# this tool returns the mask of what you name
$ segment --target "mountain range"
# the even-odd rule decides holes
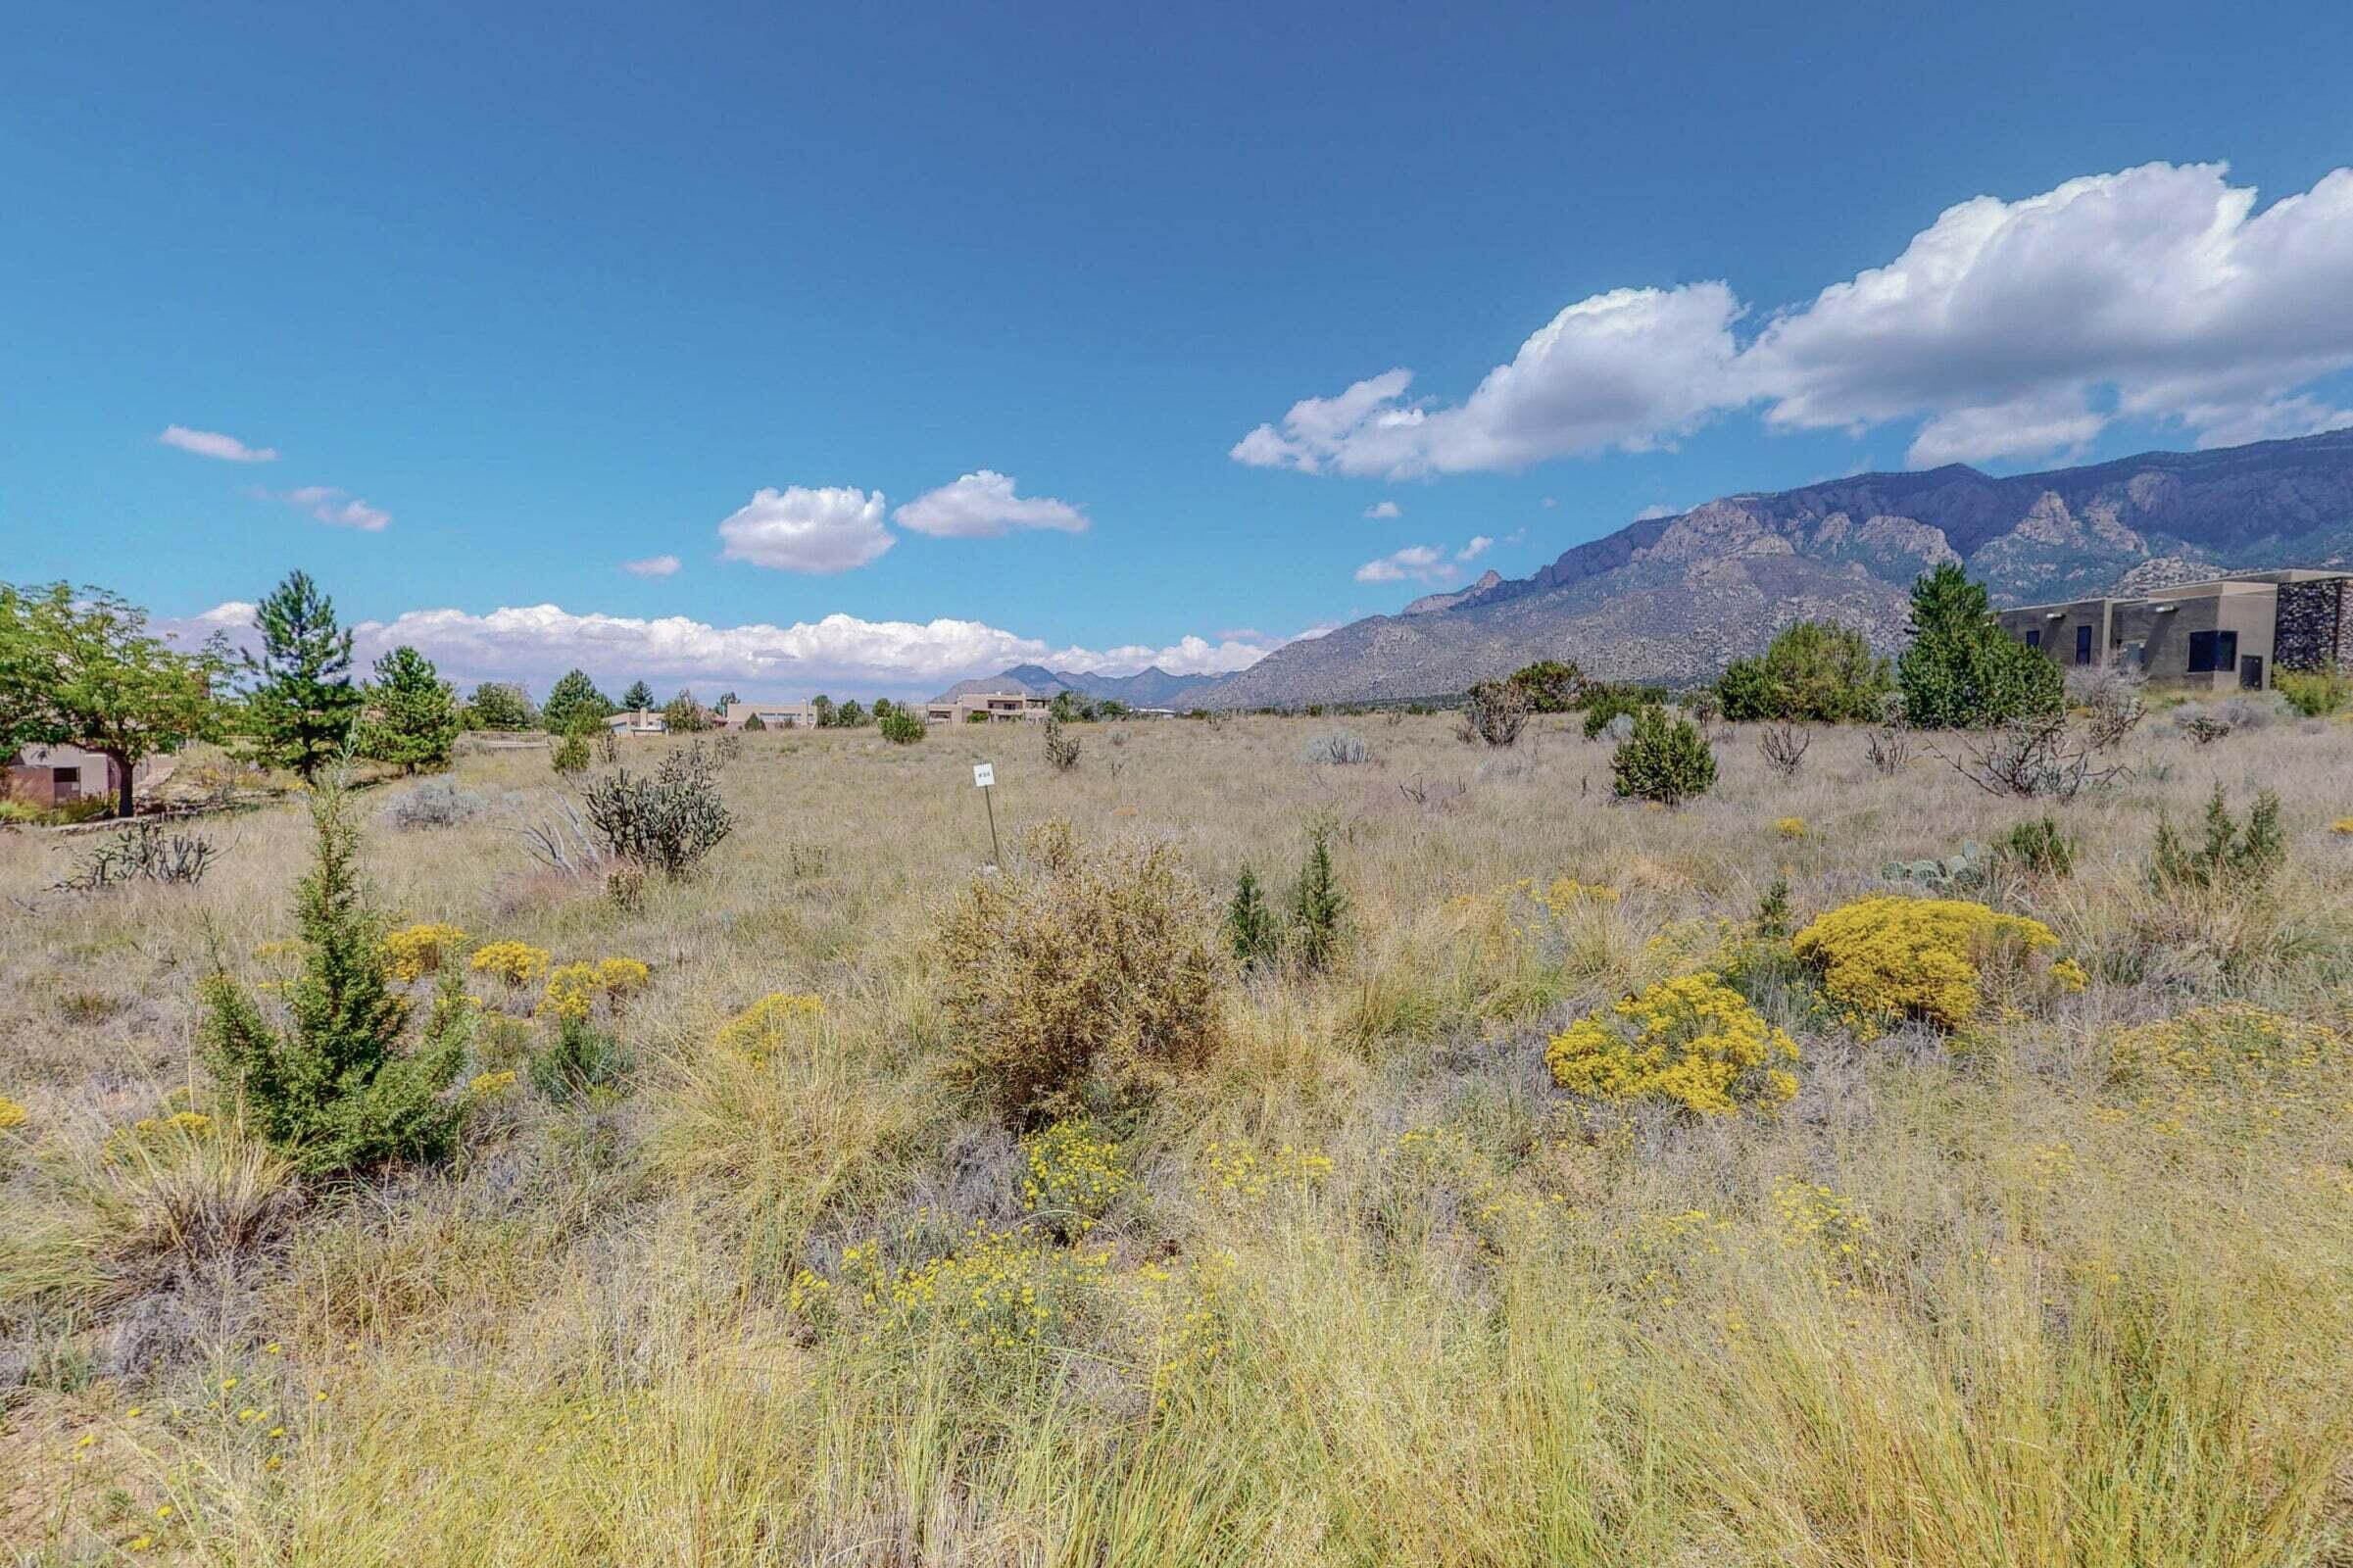
[[[1597,678],[1672,682],[1707,679],[1797,617],[1829,617],[1861,628],[1876,648],[1892,653],[1903,639],[1909,589],[1920,572],[1952,561],[1987,584],[1999,605],[2054,601],[2276,565],[2353,567],[2353,429],[2192,453],[2154,452],[2111,462],[2031,474],[1993,477],[1964,466],[1845,477],[1785,491],[1734,494],[1573,547],[1530,577],[1508,580],[1492,571],[1462,591],[1425,595],[1395,615],[1374,615],[1278,649],[1253,665],[1225,677],[1175,676],[1155,667],[1124,678],[1024,666],[956,689],[1072,689],[1144,707],[1251,707],[1407,699],[1451,693],[1542,658],[1572,660]]]

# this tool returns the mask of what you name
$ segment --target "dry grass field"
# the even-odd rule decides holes
[[[643,991],[594,1003],[623,1060],[581,1094],[541,1085],[537,987],[469,976],[480,1002],[458,1157],[338,1189],[299,1182],[247,1133],[197,1050],[197,985],[217,961],[253,983],[282,978],[312,828],[296,800],[209,822],[226,855],[199,886],[47,892],[88,838],[0,832],[0,1094],[25,1113],[0,1143],[0,1561],[423,1564],[2353,1564],[2353,724],[2279,720],[2203,747],[2152,721],[2123,747],[2130,777],[2053,810],[2078,847],[2070,875],[2000,861],[1965,897],[2043,922],[2087,983],[2002,986],[1958,1029],[1851,1020],[1757,919],[1785,868],[1790,928],[1889,887],[1882,867],[1989,841],[2042,808],[1987,795],[1931,756],[1882,777],[1855,731],[1820,731],[1793,780],[1763,764],[1753,730],[1719,730],[1717,789],[1673,811],[1613,802],[1606,747],[1544,718],[1509,751],[1463,746],[1444,716],[1343,719],[1372,753],[1353,766],[1303,760],[1330,718],[1083,725],[1079,765],[1052,772],[1030,727],[940,732],[903,749],[864,731],[745,735],[720,776],[736,828],[698,876],[649,881],[634,907],[535,864],[514,827],[558,797],[544,752],[468,753],[455,775],[488,809],[459,826],[402,830],[382,814],[415,781],[357,791],[373,898],[394,925],[435,921],[569,961],[643,960]],[[1025,1143],[966,1084],[941,932],[990,846],[969,763],[989,758],[1005,842],[1058,819],[1086,846],[1165,840],[1214,916],[1247,862],[1280,906],[1321,819],[1348,906],[1331,961],[1213,977],[1214,1048],[1144,1098]],[[1562,1091],[1545,1053],[1572,1022],[1664,978],[1725,971],[1797,1049],[1793,1099],[1724,1115]],[[2219,783],[2235,810],[2278,792],[2287,858],[2268,880],[2151,890],[2158,813],[2192,824]],[[772,994],[817,998],[731,1029]]]

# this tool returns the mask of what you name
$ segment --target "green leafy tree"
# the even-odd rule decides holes
[[[655,705],[654,693],[648,683],[641,679],[631,684],[622,697],[620,707],[623,711],[636,712],[651,710]]]
[[[739,701],[738,694],[731,690],[720,694],[715,706],[718,711],[722,713],[732,705]]]
[[[468,727],[489,730],[513,731],[538,728],[539,716],[523,687],[513,683],[483,682],[476,686],[466,707],[466,715]]]
[[[227,653],[218,637],[197,654],[181,653],[146,633],[145,612],[105,590],[85,589],[78,597],[63,582],[21,588],[0,584],[0,759],[29,744],[74,745],[105,756],[116,765],[116,814],[128,816],[133,810],[133,773],[139,760],[212,732],[219,714],[214,689],[226,670]]]
[[[615,711],[615,707],[596,686],[592,679],[582,670],[574,667],[557,681],[541,710],[541,722],[551,734],[567,734],[583,722],[593,726]]]
[[[878,722],[887,717],[898,709],[896,705],[886,698],[877,698],[871,706],[871,716]]]
[[[446,767],[462,723],[454,689],[439,677],[433,663],[413,647],[401,646],[380,657],[373,665],[374,683],[368,694],[368,713],[361,725],[359,750],[368,759],[398,764],[411,774],[421,766]]]
[[[681,690],[663,707],[662,715],[666,727],[672,732],[685,733],[696,733],[710,727],[711,716],[689,690]]]
[[[1898,661],[1895,679],[1903,697],[1905,721],[1917,728],[1972,728],[2063,711],[2063,676],[2056,662],[2004,633],[1992,616],[1987,588],[1969,579],[1959,566],[1947,564],[1919,578],[1913,590],[1910,622],[1911,642]]]
[[[1616,748],[1612,760],[1613,785],[1617,796],[1654,801],[1670,807],[1707,792],[1715,782],[1717,766],[1712,750],[1695,724],[1680,716],[1670,719],[1663,709],[1653,705],[1634,711],[1632,734]]]
[[[814,722],[817,727],[829,727],[835,724],[835,706],[828,695],[818,694],[810,700],[809,706],[814,716]]]
[[[1861,631],[1828,621],[1800,620],[1780,631],[1761,657],[1734,662],[1717,684],[1725,717],[1737,721],[1782,720],[1826,723],[1856,722],[1878,717],[1892,683],[1887,661],[1873,655]]]
[[[411,1010],[409,999],[392,988],[382,949],[383,921],[368,905],[359,872],[360,836],[338,766],[311,801],[316,839],[312,868],[297,886],[296,910],[305,952],[303,971],[287,990],[284,1028],[273,1027],[241,985],[221,968],[202,984],[202,1042],[218,1075],[237,1091],[262,1137],[307,1175],[332,1177],[361,1172],[391,1160],[437,1158],[448,1151],[459,1119],[459,1105],[445,1094],[461,1068],[470,1032],[471,1008],[456,977],[445,978],[415,1050],[401,1050]]]
[[[867,721],[867,714],[855,699],[841,704],[835,710],[832,721],[839,727],[860,727]]]
[[[263,641],[260,655],[245,654],[244,668],[251,683],[240,719],[243,756],[269,766],[292,769],[307,783],[346,749],[366,697],[351,679],[353,634],[337,624],[332,602],[304,571],[295,570],[260,603],[253,622]]]
[[[1576,662],[1544,660],[1523,666],[1510,677],[1510,683],[1520,691],[1531,713],[1554,713],[1572,710],[1587,684],[1581,668]]]
[[[902,708],[895,708],[890,711],[881,715],[877,722],[881,735],[893,744],[909,745],[921,742],[928,732],[928,726],[923,719]]]

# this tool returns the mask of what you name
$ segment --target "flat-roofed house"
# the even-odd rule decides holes
[[[2113,658],[2141,669],[2152,683],[2205,690],[2269,689],[2278,670],[2353,669],[2353,573],[2288,568],[2181,584],[2133,597],[2105,597],[2022,607],[1997,612],[1998,622],[2008,633],[2065,665],[2090,665]]]
[[[1052,707],[1052,697],[1024,692],[995,692],[991,693],[967,693],[935,701],[924,706],[924,719],[934,723],[959,723],[984,719],[992,721],[1046,717]]]
[[[87,798],[116,799],[121,781],[119,765],[103,755],[74,745],[27,745],[6,762],[4,794],[44,809],[54,809]],[[134,770],[134,780],[146,772],[144,764]]]
[[[661,713],[647,709],[609,714],[604,722],[609,731],[617,735],[656,736],[667,733],[666,718]]]
[[[729,703],[721,719],[722,727],[728,730],[742,730],[753,716],[759,716],[764,729],[815,727],[817,723],[816,710],[809,703],[755,703],[738,701]]]

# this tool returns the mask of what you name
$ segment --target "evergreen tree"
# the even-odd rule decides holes
[[[835,706],[829,696],[821,693],[812,698],[809,705],[817,727],[830,727],[836,722],[835,713]]]
[[[382,949],[382,921],[367,905],[358,866],[359,835],[338,766],[311,801],[316,841],[313,867],[297,886],[296,910],[305,949],[304,969],[286,993],[286,1029],[271,1028],[241,985],[221,969],[203,983],[203,1045],[219,1075],[237,1090],[263,1138],[308,1175],[327,1177],[362,1171],[394,1158],[434,1158],[448,1151],[460,1108],[443,1095],[464,1062],[472,1013],[460,981],[445,978],[416,1051],[398,1050],[410,1012],[409,1000],[391,988]]]
[[[244,667],[251,682],[240,723],[243,734],[242,755],[270,766],[293,769],[308,783],[346,747],[365,697],[350,679],[353,634],[337,625],[331,601],[303,571],[295,570],[259,605],[254,623],[263,643],[261,655],[245,654]]]
[[[602,694],[584,671],[576,668],[568,671],[556,682],[541,710],[542,725],[552,734],[567,734],[583,722],[594,725],[615,711],[614,704]]]
[[[1734,721],[1777,720],[1833,723],[1862,721],[1877,718],[1891,683],[1887,661],[1873,655],[1861,631],[1826,620],[1797,620],[1777,634],[1762,657],[1733,662],[1718,681],[1717,690],[1726,719]]]
[[[1248,966],[1273,958],[1281,948],[1281,931],[1274,914],[1266,903],[1253,871],[1246,864],[1239,874],[1235,892],[1225,911],[1224,931],[1238,959]]]
[[[1992,615],[1986,587],[1970,580],[1958,565],[1947,564],[1921,577],[1913,589],[1910,623],[1912,641],[1897,662],[1896,679],[1903,696],[1905,721],[1916,728],[1958,728],[1985,726],[2016,718],[2058,713],[2063,708],[2063,677],[2055,662],[2004,633]]]
[[[648,683],[641,679],[633,683],[624,694],[621,700],[621,710],[630,712],[639,712],[651,710],[655,705],[654,693]]]
[[[1324,967],[1335,952],[1347,901],[1338,883],[1330,849],[1331,821],[1319,819],[1309,825],[1309,850],[1292,895],[1292,945],[1303,966],[1312,969]]]
[[[370,712],[361,725],[360,753],[371,760],[400,764],[404,772],[414,772],[420,766],[447,766],[461,723],[454,688],[439,678],[434,664],[416,649],[402,645],[379,658],[373,666],[374,682],[367,696]]]
[[[723,713],[729,706],[739,701],[738,694],[731,690],[721,694],[715,706],[718,711]]]
[[[469,728],[508,731],[536,728],[540,719],[524,689],[513,683],[484,682],[477,685],[467,706],[466,717]]]

